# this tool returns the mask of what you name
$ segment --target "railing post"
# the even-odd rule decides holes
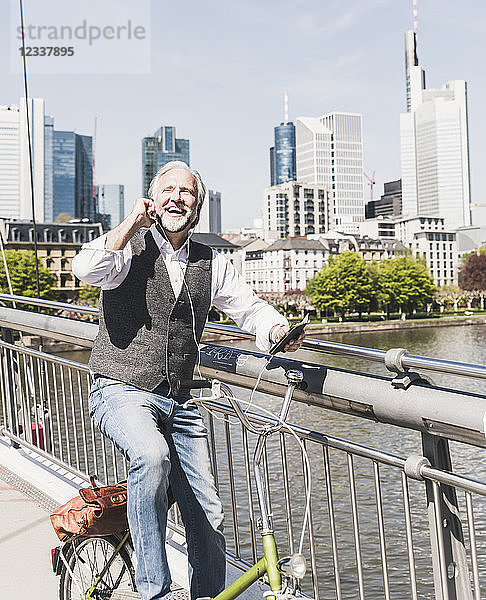
[[[437,483],[426,479],[425,481],[433,566],[435,594],[436,600],[472,600],[471,586],[465,546],[455,488],[451,486]],[[452,471],[452,466],[448,440],[422,432],[422,440],[423,454],[429,461],[431,466],[441,470]]]
[[[4,355],[4,360],[1,366],[2,369],[6,369],[4,380],[6,385],[7,401],[7,410],[8,414],[4,415],[6,428],[14,435],[19,435],[19,431],[17,410],[15,389],[16,385],[14,379],[14,362],[11,353],[5,352]],[[1,330],[1,338],[8,343],[13,344],[14,342],[14,338],[12,330],[2,327]],[[10,445],[16,448],[20,447],[18,443],[10,441]]]

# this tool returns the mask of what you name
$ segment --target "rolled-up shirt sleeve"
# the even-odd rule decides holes
[[[113,250],[105,248],[106,233],[94,240],[83,245],[80,252],[74,258],[72,264],[72,270],[75,276],[82,281],[87,284],[98,286],[106,290],[113,289],[119,286],[126,276],[129,270],[132,256],[131,245],[127,244],[123,250]]]
[[[213,304],[217,309],[221,310],[234,320],[239,327],[255,335],[257,347],[263,351],[268,351],[271,346],[269,335],[271,328],[276,325],[288,325],[288,320],[265,301],[258,297],[231,263],[221,254],[214,252],[213,265],[214,272],[213,277]]]

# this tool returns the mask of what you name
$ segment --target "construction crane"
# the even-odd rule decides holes
[[[373,171],[371,178],[367,173],[363,171],[363,173],[368,182],[368,184],[370,188],[370,201],[373,201],[373,190],[376,182],[375,179],[375,171]]]

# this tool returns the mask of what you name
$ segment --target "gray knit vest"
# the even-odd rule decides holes
[[[89,364],[94,373],[126,383],[151,392],[165,381],[172,387],[176,379],[192,379],[197,357],[198,346],[211,304],[212,248],[193,241],[189,241],[189,253],[183,285],[179,297],[175,297],[166,266],[150,230],[143,228],[130,239],[132,250],[132,261],[127,277],[116,289],[101,291],[99,303],[99,331],[94,343]],[[193,332],[193,311],[195,320]]]

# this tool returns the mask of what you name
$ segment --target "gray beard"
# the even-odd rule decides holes
[[[187,212],[186,214],[176,218],[170,216],[164,211],[161,215],[157,214],[159,224],[167,231],[173,233],[178,233],[184,230],[194,219],[195,212]]]

